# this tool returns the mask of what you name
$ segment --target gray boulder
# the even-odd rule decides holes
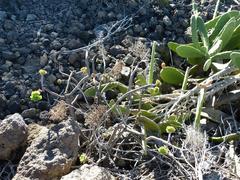
[[[30,145],[27,149],[21,160],[17,169],[17,172],[13,179],[14,180],[24,180],[28,179],[43,180],[56,179],[54,178],[60,177],[70,172],[70,168],[78,157],[78,141],[80,130],[79,126],[77,122],[72,120],[68,120],[52,126],[51,128],[42,127],[36,138],[32,140]]]
[[[27,126],[24,121],[21,115],[17,113],[12,115],[11,115],[0,122],[0,160],[10,160],[11,158],[11,154],[16,150],[17,150],[22,144],[23,146],[27,139]]]
[[[67,175],[64,176],[60,179],[63,180],[115,180],[116,178],[110,174],[111,173],[107,170],[105,168],[94,165],[88,165],[86,164],[80,167],[80,168],[73,171]]]

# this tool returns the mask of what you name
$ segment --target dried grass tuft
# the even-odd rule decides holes
[[[103,105],[98,105],[94,104],[96,105],[92,105],[90,110],[89,112],[85,114],[85,124],[91,126],[89,127],[94,128],[98,127],[103,121],[105,117],[106,119],[104,120],[109,120],[107,119],[109,118],[104,116],[108,109],[107,106]]]
[[[62,100],[60,101],[53,107],[52,108],[49,112],[49,119],[54,122],[60,122],[67,119],[67,116],[68,108],[65,102],[65,101]]]

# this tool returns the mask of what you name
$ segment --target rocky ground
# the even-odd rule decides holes
[[[44,0],[16,0],[12,1],[2,0],[0,4],[0,119],[5,119],[0,122],[0,161],[0,179],[9,179],[13,177],[17,180],[29,177],[33,179],[54,179],[69,173],[78,155],[78,143],[77,139],[80,126],[75,122],[68,120],[55,125],[39,126],[32,123],[45,124],[45,114],[54,103],[54,98],[45,94],[42,101],[36,103],[30,101],[29,97],[32,90],[40,89],[40,78],[38,72],[41,68],[47,70],[48,74],[46,81],[49,89],[59,93],[63,90],[57,81],[63,79],[63,75],[58,70],[62,68],[67,73],[71,70],[78,70],[85,65],[84,59],[85,53],[80,51],[69,54],[64,52],[89,45],[106,35],[111,25],[127,16],[129,20],[125,28],[104,41],[104,52],[107,67],[112,68],[117,60],[123,60],[126,65],[131,65],[134,57],[140,58],[148,51],[153,40],[158,41],[158,62],[164,61],[180,67],[179,61],[169,61],[169,51],[166,46],[167,42],[171,40],[183,43],[189,41],[187,31],[191,9],[190,0],[170,0],[170,4],[166,6],[158,1],[151,2],[144,0],[134,1],[120,0],[116,1],[98,0],[87,1],[83,0],[58,0],[54,1]],[[112,175],[106,170],[96,166],[85,166],[72,172],[74,174],[62,177],[62,179],[77,179],[85,173],[94,171],[100,174],[103,170],[102,177],[95,177],[91,179],[113,179]],[[203,4],[201,13],[205,19],[211,19],[215,5],[215,1],[210,1]],[[97,60],[102,57],[101,48],[92,48],[88,55],[96,60],[96,69],[101,72],[101,67]],[[224,12],[230,8],[238,9],[240,8],[230,0],[220,5],[220,11]]]

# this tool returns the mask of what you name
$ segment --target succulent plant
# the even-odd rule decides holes
[[[238,66],[236,62],[236,58],[238,57],[236,53],[239,53],[240,43],[240,12],[235,10],[230,11],[223,14],[205,23],[204,23],[202,18],[197,13],[196,8],[191,18],[191,27],[192,43],[188,44],[178,44],[174,42],[169,42],[168,46],[171,50],[175,52],[180,56],[187,59],[188,62],[193,65],[201,65],[204,71],[206,71],[213,67],[218,63],[224,63],[226,59],[229,61],[233,59],[233,64]]]
[[[32,91],[31,94],[30,99],[35,102],[42,100],[42,96],[40,90],[35,90],[37,91]]]

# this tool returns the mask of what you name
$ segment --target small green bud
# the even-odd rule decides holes
[[[83,67],[79,70],[85,75],[89,74],[88,73],[88,71],[87,67]]]
[[[175,132],[176,131],[175,127],[171,126],[167,126],[166,128],[166,132],[170,134]]]
[[[79,156],[79,160],[81,164],[84,164],[88,162],[88,158],[86,154],[84,153],[83,153]]]
[[[160,87],[161,85],[161,81],[160,80],[156,80],[156,83],[155,83],[157,87]]]
[[[31,94],[30,99],[35,102],[42,100],[42,96],[40,90],[35,90],[37,91],[32,91]]]
[[[162,146],[158,148],[158,152],[162,155],[166,155],[170,152],[169,151],[168,147],[164,146]]]
[[[159,87],[154,87],[154,93],[157,94],[159,93]]]
[[[63,84],[62,83],[62,80],[61,79],[57,79],[56,83],[59,85]]]
[[[40,69],[39,72],[40,75],[43,76],[47,74],[47,71],[43,69]]]

